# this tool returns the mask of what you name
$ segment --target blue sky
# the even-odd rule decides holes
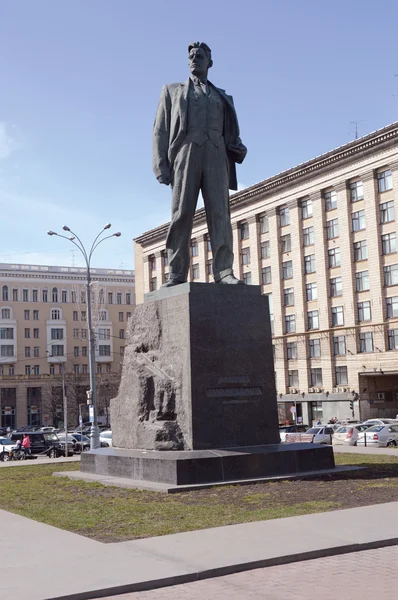
[[[213,50],[214,65],[208,78],[234,96],[244,142],[248,148],[247,160],[237,169],[240,186],[245,187],[345,143],[354,138],[354,126],[349,122],[357,120],[362,135],[398,120],[398,61],[397,42],[398,2],[391,0],[351,2],[344,1],[286,0],[203,0],[199,2],[148,0],[140,2],[132,0],[2,0],[1,5],[0,34],[0,197],[2,232],[0,239],[0,262],[78,265],[81,261],[68,242],[46,235],[46,231],[67,224],[89,242],[107,221],[123,235],[101,245],[94,259],[93,266],[133,268],[133,237],[170,219],[170,189],[158,184],[151,169],[151,129],[162,84],[187,79],[187,44],[195,40],[206,41]]]

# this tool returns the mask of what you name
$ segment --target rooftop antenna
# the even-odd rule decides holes
[[[75,249],[71,249],[70,251],[72,255],[72,265],[70,266],[75,267],[75,255],[76,251]]]
[[[359,120],[357,121],[351,121],[350,123],[354,125],[355,125],[355,140],[357,140],[359,136],[358,128],[358,124],[366,121],[364,120]]]
[[[124,268],[124,264],[123,259],[120,264],[120,267],[118,268],[123,269]]]

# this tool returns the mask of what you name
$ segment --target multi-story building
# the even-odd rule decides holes
[[[62,410],[62,379],[66,381],[68,401],[71,405],[71,417],[76,419],[79,403],[86,403],[85,392],[89,386],[88,343],[86,292],[86,269],[69,267],[0,264],[0,380],[1,426],[10,427],[40,424],[52,424],[63,419]],[[120,376],[121,359],[124,350],[127,321],[135,306],[134,271],[124,270],[91,269],[92,280],[93,320],[96,339],[96,350],[95,357],[98,389],[104,405],[109,401],[108,394],[113,394]]]
[[[305,423],[337,417],[350,417],[353,402],[356,417],[395,416],[398,412],[398,292],[397,222],[395,214],[395,194],[398,189],[398,122],[268,179],[231,196],[231,215],[234,239],[235,273],[248,284],[260,285],[270,302],[280,420],[288,419],[293,405],[299,419]],[[145,233],[135,240],[136,272],[136,301],[142,303],[144,293],[158,288],[168,277],[167,256],[164,252],[167,224]],[[203,207],[196,214],[192,233],[190,278],[194,281],[207,282],[212,280],[212,256]]]

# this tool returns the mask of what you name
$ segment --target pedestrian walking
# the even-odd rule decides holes
[[[22,446],[23,450],[24,448],[25,455],[29,455],[31,454],[30,443],[30,437],[26,434],[23,435]]]

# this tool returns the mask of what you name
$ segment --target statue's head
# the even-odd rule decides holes
[[[195,42],[188,45],[189,60],[189,64],[190,70],[193,75],[197,77],[206,77],[208,70],[213,64],[211,57],[211,50],[208,45],[202,42]]]

